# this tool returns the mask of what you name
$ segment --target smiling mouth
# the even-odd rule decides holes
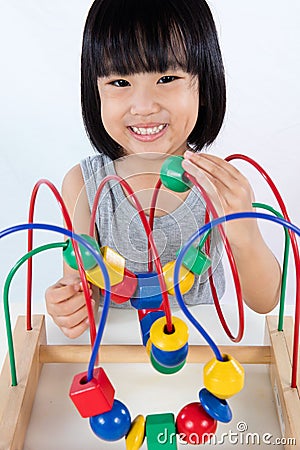
[[[166,128],[167,124],[162,124],[157,126],[151,127],[141,127],[129,126],[132,132],[136,133],[136,134],[145,136],[148,135],[155,135],[159,133],[165,128]]]

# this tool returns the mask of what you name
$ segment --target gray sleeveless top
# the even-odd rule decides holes
[[[101,246],[110,246],[125,258],[127,268],[134,273],[148,271],[148,246],[146,234],[137,211],[127,199],[119,183],[115,180],[107,182],[102,192],[98,206],[96,222]],[[161,261],[162,266],[171,261],[175,260],[177,251],[188,239],[194,232],[204,224],[205,205],[201,196],[195,186],[179,207],[171,213],[154,219],[153,235]],[[92,207],[96,192],[100,183],[107,175],[116,174],[113,161],[107,156],[103,154],[97,154],[81,161],[81,168],[86,189],[90,210]],[[214,282],[220,299],[223,295],[225,288],[224,272],[221,260],[222,247],[217,232],[213,231],[211,241],[211,254]],[[191,290],[184,295],[185,304],[192,305],[213,302],[207,272],[200,276],[195,276],[195,281]],[[119,305],[112,302],[111,306],[125,308],[131,308],[130,301]],[[175,296],[169,295],[170,305],[175,307],[177,303]]]

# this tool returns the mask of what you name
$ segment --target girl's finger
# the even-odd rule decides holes
[[[183,168],[189,173],[196,178],[197,182],[199,183],[206,193],[214,205],[219,215],[224,215],[224,210],[223,206],[224,200],[221,199],[216,181],[208,174],[203,171],[195,164],[191,160],[187,160],[182,163]]]
[[[237,211],[252,210],[253,192],[247,179],[235,169],[231,170],[232,166],[228,163],[220,158],[208,158],[198,155],[193,155],[193,157],[186,158],[182,163],[183,168],[197,179],[198,183],[202,185],[214,204],[219,214],[227,213]],[[239,177],[236,176],[238,172]]]
[[[181,165],[186,168],[186,161],[190,161],[214,181],[214,183],[218,183],[218,185],[223,186],[225,189],[232,190],[237,183],[243,183],[243,178],[242,174],[229,163],[225,161],[220,158],[214,158],[206,157],[209,155],[202,155],[196,154],[186,158]]]
[[[82,308],[86,305],[86,301],[84,296],[82,293],[78,293],[80,294],[74,295],[70,298],[65,300],[58,303],[48,304],[48,312],[53,316],[69,316],[69,315],[74,313]],[[92,298],[92,304],[96,303],[95,302]]]
[[[229,162],[222,158],[211,154],[205,153],[192,153],[192,156],[198,157],[198,156],[203,160],[211,161],[221,166],[228,171],[229,171],[234,178],[239,179],[242,174],[241,173],[236,167]],[[189,155],[186,156],[189,158]]]
[[[77,294],[80,290],[80,285],[78,284],[65,286],[56,284],[56,285],[49,287],[46,291],[46,297],[49,303],[54,305],[55,304],[60,304],[60,303],[70,299]]]
[[[87,308],[84,306],[70,315],[60,316],[56,316],[55,320],[57,324],[60,328],[69,329],[73,328],[77,326],[82,322],[87,320],[88,319]]]
[[[84,319],[84,320],[75,326],[71,328],[69,328],[61,327],[62,332],[69,338],[72,339],[79,337],[85,331],[89,328],[89,323],[87,319]]]

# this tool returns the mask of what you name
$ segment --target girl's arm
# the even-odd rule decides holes
[[[63,272],[63,277],[54,284],[48,288],[45,294],[47,310],[52,317],[54,321],[69,338],[76,338],[89,328],[88,316],[85,299],[78,272],[64,263]],[[63,180],[62,193],[63,198],[69,213],[76,233],[80,233],[89,234],[89,226],[90,212],[83,179],[80,167],[78,164],[68,172]],[[99,289],[92,285],[91,293],[94,299],[99,299]],[[98,301],[92,300],[95,310],[98,306]]]
[[[236,263],[240,278],[244,300],[250,308],[260,313],[267,313],[275,307],[279,299],[281,279],[281,270],[277,260],[264,241],[255,219],[243,219],[230,222],[224,226]],[[206,154],[196,154],[188,151],[182,164],[183,168],[189,173],[194,176],[207,192],[220,216],[238,212],[253,210],[252,205],[254,198],[253,192],[247,179],[231,164],[218,157]]]

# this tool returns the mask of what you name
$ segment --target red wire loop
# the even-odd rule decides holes
[[[151,230],[153,233],[154,219],[156,204],[159,192],[162,185],[162,182],[160,178],[159,178],[154,188],[153,196],[152,196],[150,208],[149,217],[149,223]],[[151,272],[153,269],[152,254],[150,246],[148,242],[148,270]]]
[[[232,334],[227,324],[221,308],[216,289],[213,280],[212,271],[209,267],[209,278],[211,290],[217,313],[224,330],[230,339],[234,342],[240,342],[244,333],[244,307],[241,286],[239,277],[234,257],[229,243],[223,227],[222,225],[218,225],[218,227],[229,262],[233,277],[237,297],[239,324],[238,331],[236,337]],[[214,219],[218,218],[218,215],[214,206],[208,195],[204,189],[193,176],[186,172],[183,175],[192,182],[199,190],[205,201],[207,206],[205,222],[209,221],[208,211],[212,215]],[[209,255],[209,244],[206,240],[206,249]]]
[[[295,303],[294,326],[293,352],[292,365],[292,370],[291,387],[296,389],[297,385],[298,357],[299,349],[299,338],[300,316],[300,262],[299,251],[296,236],[291,230],[288,230],[292,247],[295,262],[296,280],[296,298]],[[285,204],[274,182],[265,170],[255,161],[249,157],[242,154],[233,154],[224,159],[229,162],[236,159],[244,160],[256,168],[266,181],[271,189],[279,205],[285,220],[290,221]]]
[[[219,227],[222,234],[221,234],[229,258],[237,293],[238,299],[239,324],[239,329],[236,337],[233,336],[227,324],[221,309],[216,289],[213,280],[211,268],[209,270],[209,278],[212,294],[217,312],[222,325],[226,333],[231,340],[235,342],[239,342],[242,339],[244,331],[244,310],[240,282],[234,258],[229,244],[227,238],[224,233],[223,227],[220,225]],[[184,172],[184,176],[192,181],[200,191],[204,198],[208,206],[206,213],[206,222],[209,221],[208,208],[214,216],[214,218],[218,217],[217,213],[205,190],[200,186],[195,178]],[[150,210],[150,214],[149,223],[152,231],[154,220],[155,208],[159,191],[162,184],[161,180],[159,179],[154,189]],[[207,244],[206,249],[209,255],[209,242],[207,239],[206,244]],[[151,253],[150,249],[149,260],[149,264],[152,262],[150,257]],[[149,270],[152,270],[152,263],[151,265]]]
[[[30,202],[28,223],[33,223],[36,198],[41,185],[45,185],[50,188],[61,208],[64,220],[69,231],[73,231],[73,228],[71,220],[65,204],[60,194],[54,185],[48,179],[40,179],[35,185],[32,191]],[[81,256],[77,242],[71,239],[79,272],[82,284],[86,302],[90,327],[90,332],[91,342],[93,345],[96,335],[96,330],[93,310],[88,282],[87,282]],[[29,258],[27,265],[27,316],[26,320],[27,326],[27,330],[32,330],[32,314],[31,310],[32,298],[32,258]],[[33,249],[33,231],[31,228],[28,232],[28,253]]]
[[[168,331],[172,331],[171,312],[161,265],[158,253],[152,235],[155,207],[159,190],[161,186],[161,179],[155,187],[150,210],[150,218],[148,222],[145,214],[133,191],[126,181],[115,175],[109,175],[101,183],[96,194],[91,216],[90,229],[90,236],[94,235],[95,218],[100,195],[106,182],[113,179],[119,182],[133,200],[140,216],[148,238],[148,268],[152,271],[152,253],[154,257],[154,261],[159,277],[163,298],[163,304],[166,317]],[[211,273],[209,278],[213,296],[218,315],[225,331],[232,341],[240,342],[244,329],[244,312],[240,282],[232,252],[222,226],[220,224],[219,229],[229,260],[235,284],[237,294],[239,314],[239,330],[237,336],[233,337],[227,325],[221,309]],[[297,241],[294,233],[288,229],[295,261],[296,279],[296,291],[294,337],[293,348],[292,375],[291,388],[297,388],[298,357],[299,347],[300,301],[300,259]],[[244,160],[256,168],[266,181],[274,194],[285,219],[290,221],[284,202],[276,186],[268,174],[256,161],[242,154],[233,154],[224,159],[228,162],[237,159]],[[45,184],[51,189],[61,207],[67,228],[72,232],[72,224],[63,200],[53,184],[46,180],[40,180],[34,187],[31,197],[28,222],[33,223],[35,200],[40,185]],[[72,241],[86,299],[90,324],[91,341],[95,340],[95,324],[90,294],[77,243]],[[32,329],[31,318],[32,276],[32,257],[28,260],[27,275],[27,330]],[[185,177],[194,183],[201,193],[207,204],[206,221],[208,220],[208,209],[214,218],[218,217],[215,209],[207,194],[194,177],[185,172]],[[32,250],[33,244],[33,230],[28,230],[28,252]],[[210,248],[208,242],[206,249]]]
[[[154,262],[157,272],[163,299],[162,303],[166,318],[166,326],[168,332],[172,332],[173,328],[172,323],[171,311],[166,287],[159,255],[152,235],[152,231],[144,211],[140,203],[130,185],[123,179],[117,175],[107,175],[101,182],[98,188],[95,196],[91,214],[89,235],[94,236],[96,214],[101,193],[106,183],[112,180],[117,180],[127,192],[132,199],[140,217],[146,233],[148,241],[148,249],[154,256]]]

